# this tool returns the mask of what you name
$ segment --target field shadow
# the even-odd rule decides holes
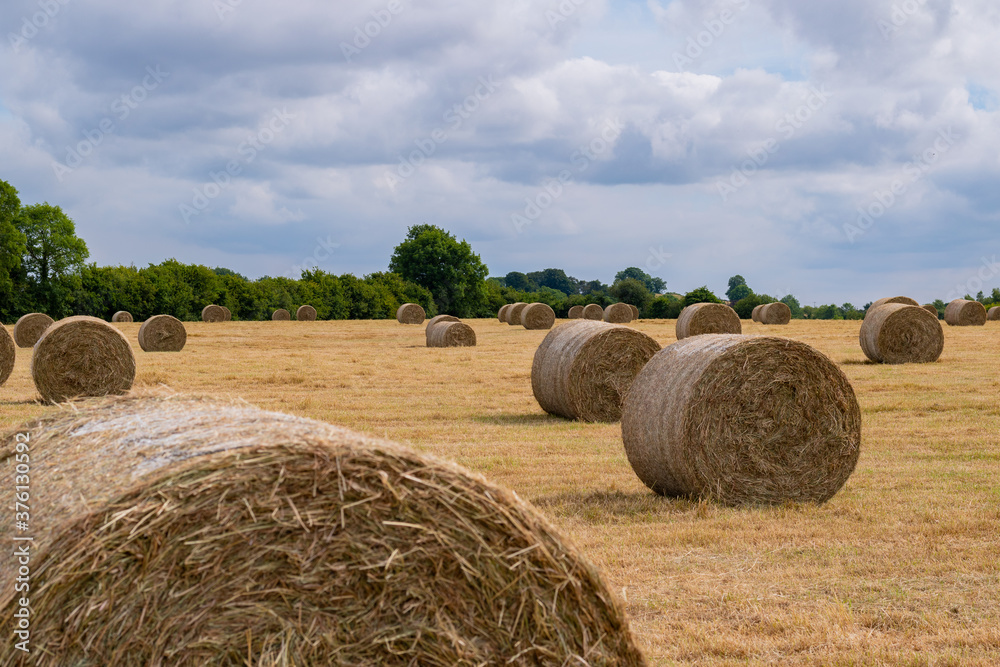
[[[626,519],[629,523],[700,511],[704,509],[706,503],[686,498],[663,497],[650,491],[629,492],[615,491],[591,491],[589,492],[570,492],[537,497],[531,500],[537,507],[556,516],[577,518],[591,524],[619,523]]]
[[[13,406],[20,405],[43,405],[42,401],[35,399],[27,399],[23,400],[6,400],[0,401],[0,406],[7,405]]]
[[[868,359],[848,359],[840,362],[841,365],[877,365],[876,363]]]
[[[528,425],[564,423],[566,420],[546,414],[533,414],[525,414],[483,415],[472,417],[472,420],[482,423],[504,426],[519,426]]]

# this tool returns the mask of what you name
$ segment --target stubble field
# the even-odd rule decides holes
[[[477,348],[426,349],[423,328],[387,321],[186,323],[189,342],[182,353],[144,354],[135,340],[139,324],[117,324],[133,343],[138,363],[136,389],[165,385],[177,392],[240,397],[262,407],[339,424],[455,461],[516,492],[539,508],[601,569],[608,583],[625,602],[638,643],[652,664],[743,665],[747,664],[828,665],[1000,665],[1000,325],[945,329],[945,352],[936,364],[885,367],[866,363],[858,344],[859,322],[797,321],[781,328],[743,321],[744,333],[782,335],[812,344],[839,365],[854,384],[864,419],[861,458],[846,487],[826,505],[741,509],[655,496],[636,479],[623,452],[619,425],[575,423],[544,415],[531,394],[531,357],[546,332],[512,327],[493,320],[469,320],[479,338]],[[19,350],[15,371],[0,392],[0,425],[5,428],[50,409],[39,404],[30,377],[30,350]],[[674,342],[674,321],[642,321],[631,325],[666,345]]]

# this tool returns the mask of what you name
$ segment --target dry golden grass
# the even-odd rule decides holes
[[[180,392],[240,396],[263,407],[324,420],[397,441],[454,460],[514,490],[548,514],[603,571],[609,584],[626,599],[633,627],[651,664],[746,665],[1000,665],[1000,324],[991,321],[984,327],[945,327],[945,349],[938,363],[892,366],[867,364],[858,343],[859,322],[803,322],[777,327],[743,321],[744,333],[786,336],[809,343],[831,357],[850,376],[863,410],[862,459],[845,488],[826,505],[747,510],[655,497],[635,477],[625,458],[618,425],[576,423],[545,415],[531,396],[530,373],[533,352],[547,332],[518,329],[492,319],[468,321],[477,332],[477,348],[426,348],[422,328],[401,326],[394,321],[188,324],[189,342],[181,353],[145,354],[135,342],[139,324],[118,324],[133,343],[137,359],[137,386],[167,385]],[[15,371],[0,392],[0,425],[7,426],[50,409],[34,402],[27,350],[19,350]],[[631,324],[666,346],[674,341],[674,321],[646,321]]]

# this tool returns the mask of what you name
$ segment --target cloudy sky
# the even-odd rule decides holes
[[[25,203],[48,201],[68,211],[98,264],[144,264],[169,258],[231,268],[250,276],[296,274],[303,264],[360,275],[383,269],[410,224],[436,223],[470,242],[495,275],[556,266],[579,278],[610,281],[620,268],[638,265],[682,292],[704,284],[721,293],[729,276],[740,272],[757,292],[794,293],[805,303],[864,303],[880,296],[906,294],[923,301],[1000,286],[1000,124],[1000,6],[993,0],[487,0],[465,3],[437,0],[286,0],[4,0],[0,13],[0,177],[18,188]]]

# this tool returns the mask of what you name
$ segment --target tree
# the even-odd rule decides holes
[[[731,302],[737,302],[753,294],[753,291],[745,284],[741,284],[730,288],[727,292],[727,296]]]
[[[762,296],[751,293],[737,301],[733,307],[736,312],[741,319],[751,319],[754,308],[765,303],[770,303],[770,301],[765,301]]]
[[[0,307],[5,309],[11,300],[10,296],[13,290],[13,282],[10,275],[11,271],[20,267],[22,262],[22,258],[26,251],[26,239],[14,224],[21,207],[17,191],[14,187],[4,181],[0,180],[0,296],[4,305]],[[3,312],[4,317],[10,317],[13,313]]]
[[[666,282],[660,278],[651,276],[637,267],[629,267],[616,274],[614,282],[616,283],[630,278],[642,282],[648,290],[653,294],[662,293],[666,288]]]
[[[609,287],[598,280],[593,280],[591,281],[578,281],[577,289],[577,293],[585,295],[606,293]]]
[[[515,289],[529,291],[533,291],[537,286],[533,284],[524,273],[513,271],[507,274],[504,278],[504,286]]]
[[[742,275],[737,274],[737,275],[730,277],[726,294],[729,300],[735,302],[749,295],[752,291],[748,293],[739,293],[739,297],[735,295],[734,292],[738,287],[742,286],[746,287],[747,285],[746,281]]]
[[[686,307],[695,303],[701,303],[705,302],[710,303],[721,303],[721,300],[705,286],[702,286],[684,295],[683,306]]]
[[[642,314],[645,312],[654,298],[644,283],[637,279],[633,278],[626,278],[622,280],[616,280],[615,284],[609,290],[610,294],[620,301],[626,303],[636,306]]]
[[[802,318],[802,308],[797,298],[790,294],[783,297],[780,301],[788,306],[791,312],[791,317],[797,319]],[[865,310],[867,310],[866,306]]]
[[[576,293],[576,280],[567,276],[564,271],[560,269],[549,268],[541,271],[528,273],[526,277],[529,281],[534,283],[538,287],[547,287],[568,294]]]
[[[438,312],[463,317],[490,316],[485,279],[488,274],[488,269],[466,241],[459,242],[454,236],[442,229],[432,225],[423,224],[410,227],[406,239],[396,247],[389,264],[389,270],[429,290],[433,296]]]
[[[74,222],[58,207],[44,203],[22,207],[14,222],[25,238],[25,255],[22,263],[37,303],[45,306],[45,310],[54,317],[62,315],[67,309],[64,299],[68,286],[62,283],[67,277],[79,274],[89,254],[85,241],[76,236]]]

